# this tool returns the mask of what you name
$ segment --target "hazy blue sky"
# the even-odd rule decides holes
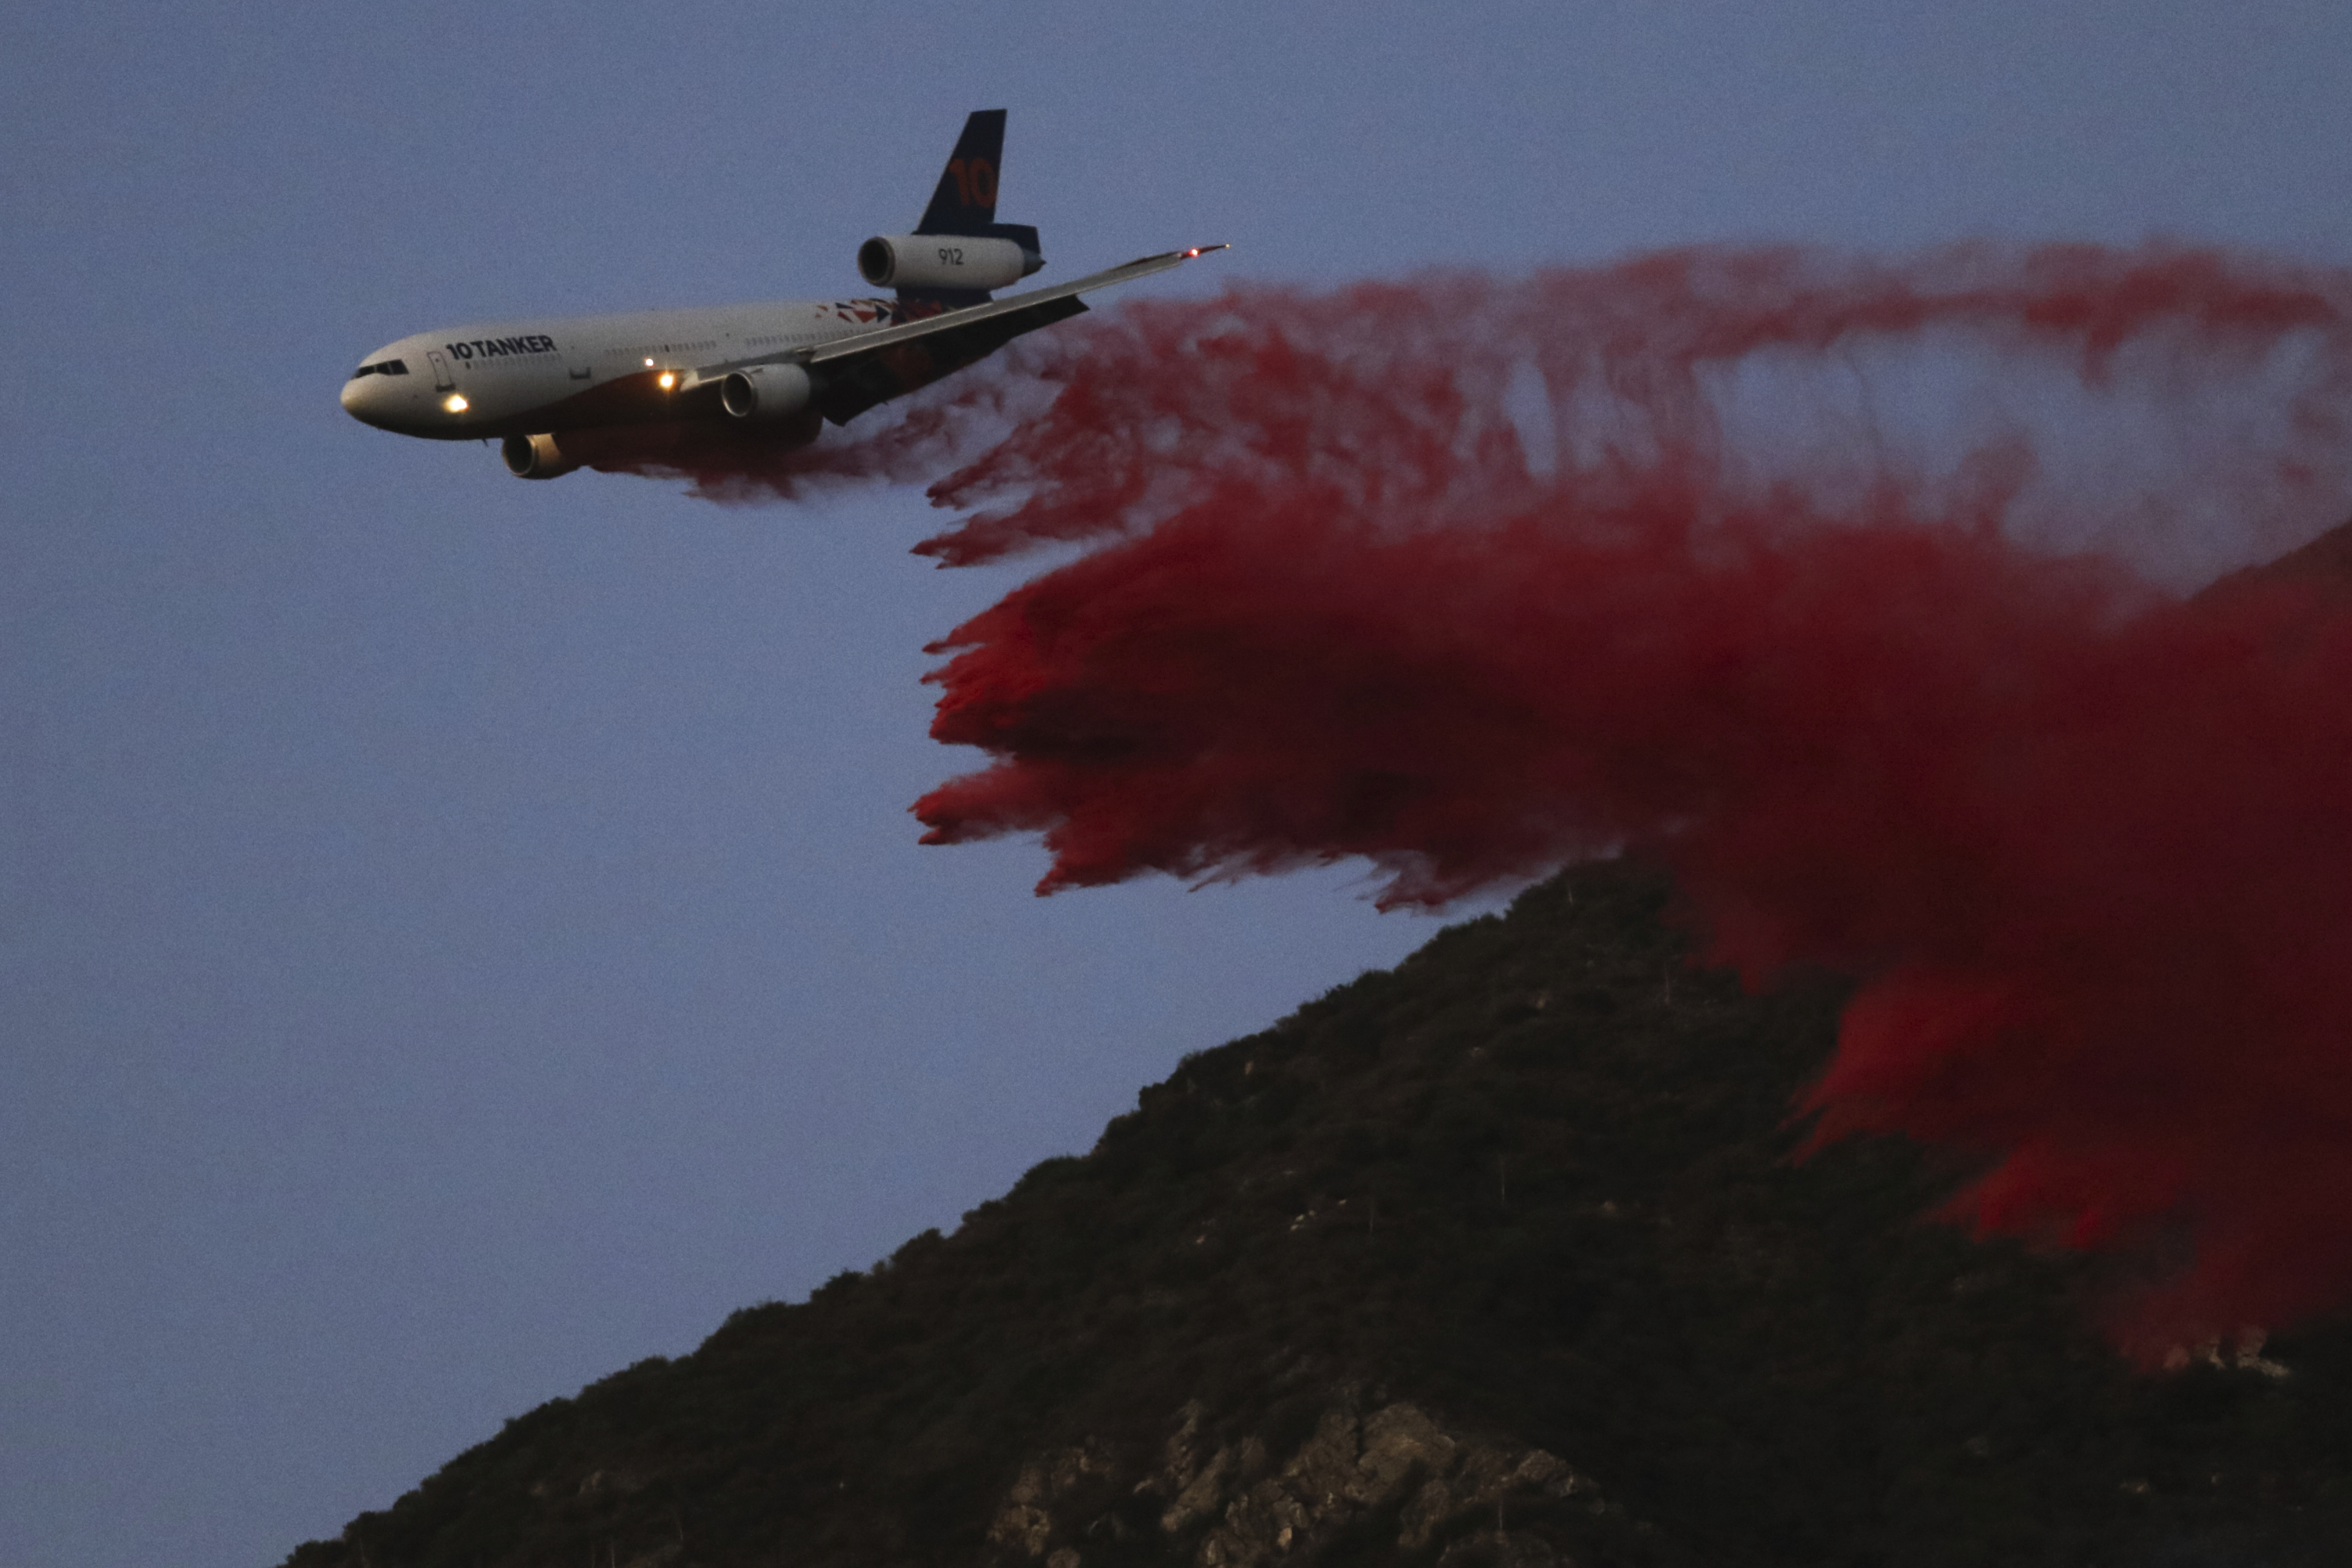
[[[1231,239],[1235,253],[1141,289],[1212,289],[1220,274],[1325,283],[1438,264],[1519,268],[1696,240],[1777,238],[1894,249],[1971,235],[2133,241],[2155,234],[2352,259],[2352,5],[2255,0],[1244,5],[120,5],[0,8],[0,320],[16,367],[0,384],[0,1563],[15,1568],[260,1565],[396,1494],[508,1416],[645,1355],[688,1351],[735,1306],[803,1292],[992,1195],[1042,1156],[1083,1149],[1145,1080],[1426,938],[1428,921],[1374,914],[1344,872],[1196,893],[1162,882],[1036,901],[1034,845],[924,851],[905,807],[969,760],[928,742],[923,646],[1015,577],[935,572],[905,552],[938,521],[912,489],[795,509],[720,510],[642,479],[513,482],[484,448],[400,440],[344,417],[334,395],[362,353],[408,331],[486,316],[855,292],[855,245],[913,217],[967,110],[1011,109],[1003,216],[1042,226],[1057,278],[1177,244]]]

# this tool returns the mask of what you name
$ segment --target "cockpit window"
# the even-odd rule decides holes
[[[353,374],[353,379],[373,374],[404,375],[410,373],[404,360],[395,358],[360,366]]]

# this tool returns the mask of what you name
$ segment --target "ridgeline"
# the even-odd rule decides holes
[[[1189,1058],[1083,1157],[1047,1160],[947,1236],[926,1232],[869,1273],[840,1275],[803,1303],[741,1310],[688,1357],[645,1362],[514,1420],[391,1506],[293,1552],[287,1568],[1109,1568],[1128,1564],[1886,1565],[1890,1568],[2338,1563],[2352,1560],[2352,1332],[2341,1324],[2249,1343],[2184,1347],[2185,1370],[2138,1375],[2094,1331],[2103,1285],[2089,1267],[1921,1222],[1961,1173],[1892,1140],[1851,1140],[1799,1163],[1791,1103],[1831,1049],[1841,992],[1823,984],[1748,996],[1729,975],[1693,969],[1662,877],[1612,863],[1557,877],[1496,915],[1449,928],[1392,972],[1366,973],[1263,1033]]]

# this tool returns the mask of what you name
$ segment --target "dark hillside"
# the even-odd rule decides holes
[[[1916,1222],[1949,1181],[1901,1145],[1849,1142],[1797,1165],[1788,1106],[1830,1046],[1838,995],[1825,987],[1748,998],[1727,976],[1687,969],[1661,879],[1609,864],[1555,879],[1497,916],[1448,929],[1397,969],[1342,986],[1268,1031],[1189,1058],[1083,1157],[1047,1161],[947,1237],[927,1232],[868,1274],[838,1277],[804,1303],[740,1310],[690,1357],[645,1363],[515,1420],[392,1506],[293,1554],[289,1568],[531,1565],[1345,1563],[1968,1564],[2319,1563],[2352,1559],[2352,1336],[2336,1328],[2251,1346],[2185,1347],[2187,1371],[2135,1377],[2087,1326],[2096,1287],[2075,1268]]]
[[[2328,605],[2339,607],[2352,603],[2352,521],[2346,522],[2284,556],[2235,571],[2208,585],[2196,597],[2207,603],[2228,602],[2253,586],[2292,584],[2309,590]]]

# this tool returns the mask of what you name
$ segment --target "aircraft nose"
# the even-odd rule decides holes
[[[379,374],[353,376],[343,384],[339,398],[341,407],[355,419],[377,428],[386,427],[387,421],[396,416],[384,378]]]

